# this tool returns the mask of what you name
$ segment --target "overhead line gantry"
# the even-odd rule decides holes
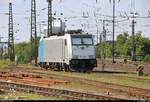
[[[32,51],[31,56],[31,62],[34,58],[35,64],[36,66],[37,64],[37,58],[38,50],[37,46],[38,48],[37,43],[37,37],[36,24],[36,0],[31,0],[31,40],[30,38],[31,42],[31,53]]]
[[[14,61],[14,57],[15,59],[14,54],[14,38],[13,25],[13,17],[12,8],[12,4],[10,1],[9,6],[9,26],[8,39],[8,53],[10,61]]]
[[[53,19],[52,14],[52,0],[47,0],[48,4],[48,28],[47,35],[48,37],[52,36],[52,23]]]

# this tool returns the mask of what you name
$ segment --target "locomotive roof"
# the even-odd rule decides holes
[[[70,36],[73,37],[92,37],[92,35],[84,34],[79,34],[81,35],[77,34],[73,34],[73,35]]]
[[[57,35],[45,38],[44,37],[45,40],[54,39],[64,38],[65,36],[65,38],[69,36],[74,37],[90,37],[91,39],[92,35],[86,34],[66,34],[62,36],[57,36]]]

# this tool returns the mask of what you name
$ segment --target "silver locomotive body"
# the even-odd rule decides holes
[[[95,48],[92,35],[76,35],[66,34],[63,36],[52,36],[48,38],[41,38],[39,46],[39,62],[40,66],[46,68],[54,70],[54,69],[61,70],[70,71],[68,70],[77,71],[91,71],[97,65],[96,60]]]

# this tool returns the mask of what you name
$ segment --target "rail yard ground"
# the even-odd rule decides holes
[[[4,68],[0,69],[0,83],[1,91],[0,98],[3,99],[18,99],[37,100],[41,99],[56,100],[64,100],[68,99],[75,100],[109,100],[118,100],[122,99],[129,100],[149,100],[150,98],[150,82],[149,65],[147,62],[145,65],[145,72],[144,76],[137,76],[136,71],[137,66],[142,64],[132,63],[128,64],[124,64],[118,63],[121,65],[118,65],[118,71],[117,68],[117,63],[111,65],[111,63],[107,61],[109,64],[106,65],[104,70],[102,71],[101,65],[101,61],[98,61],[99,65],[93,72],[89,73],[66,72],[62,72],[53,71],[42,69],[39,67],[34,67],[29,65],[9,66],[5,66]],[[16,96],[11,97],[13,93]],[[111,71],[108,66],[112,67]]]

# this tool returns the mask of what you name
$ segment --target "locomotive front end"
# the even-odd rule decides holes
[[[71,35],[72,49],[72,60],[70,62],[71,67],[75,69],[75,70],[82,71],[86,71],[90,70],[89,71],[93,70],[93,68],[97,66],[96,56],[94,43],[93,38],[93,36],[91,35]]]

